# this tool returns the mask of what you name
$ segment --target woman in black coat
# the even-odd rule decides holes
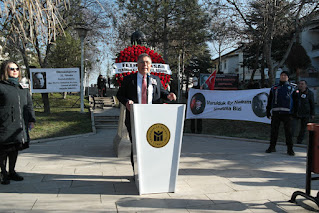
[[[21,78],[21,71],[17,63],[10,61],[6,61],[1,64],[0,75],[0,157],[1,179],[1,184],[9,184],[11,180],[20,181],[24,178],[15,172],[15,167],[18,155],[18,151],[29,147],[29,138],[28,129],[34,128],[35,117],[33,109],[32,100],[28,89],[21,86],[19,82]],[[9,171],[6,170],[7,158],[9,163]]]

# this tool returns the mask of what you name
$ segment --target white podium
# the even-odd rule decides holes
[[[179,161],[180,156],[183,130],[185,113],[185,104],[156,104],[152,105],[144,104],[134,104],[131,111],[131,119],[133,146],[133,153],[135,172],[135,181],[140,194],[175,192],[176,180],[178,175]]]

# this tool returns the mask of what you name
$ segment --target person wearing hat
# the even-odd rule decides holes
[[[267,153],[276,152],[276,146],[280,124],[283,121],[285,134],[287,149],[287,155],[294,156],[292,137],[291,128],[292,113],[293,107],[293,102],[292,95],[295,89],[295,86],[289,83],[289,75],[287,71],[283,71],[280,75],[280,83],[273,85],[271,89],[268,97],[267,108],[267,116],[271,121],[271,132],[270,145],[266,152]]]

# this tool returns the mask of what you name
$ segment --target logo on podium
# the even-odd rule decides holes
[[[168,127],[163,124],[159,123],[156,123],[149,128],[146,135],[148,143],[153,147],[158,148],[164,147],[169,141],[170,139],[170,132],[168,128]]]

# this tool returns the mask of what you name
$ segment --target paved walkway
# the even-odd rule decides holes
[[[0,185],[0,212],[162,212],[193,213],[202,212],[311,212],[319,209],[311,202],[297,197],[298,205],[287,202],[294,191],[299,190],[304,191],[305,182],[306,148],[300,147],[295,148],[296,156],[292,157],[286,154],[286,147],[278,145],[276,153],[269,154],[263,153],[268,144],[208,136],[185,134],[183,140],[180,167],[176,193],[149,194],[140,196],[132,179],[132,169],[128,158],[117,159],[113,151],[113,139],[116,133],[116,129],[103,129],[94,134],[34,144],[28,149],[20,153],[16,170],[26,179],[20,183],[12,181],[10,185]],[[316,195],[319,188],[319,183],[313,182],[313,188],[312,195]]]

